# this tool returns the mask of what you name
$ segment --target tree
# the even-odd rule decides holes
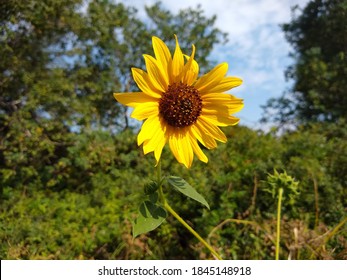
[[[303,124],[311,122],[334,122],[347,120],[347,82],[346,78],[347,74],[347,0],[313,0],[302,10],[300,15],[295,15],[298,8],[294,8],[294,17],[291,22],[282,26],[288,41],[296,51],[292,55],[296,61],[295,64],[287,69],[286,78],[294,80],[294,85],[291,91],[286,93],[278,99],[271,99],[265,107],[266,113],[265,119],[277,121],[282,124],[286,123]]]
[[[184,12],[174,15],[163,9],[159,3],[151,7],[147,7],[149,22],[139,21],[136,9],[108,0],[95,0],[91,1],[75,0],[1,0],[0,29],[0,178],[0,186],[55,186],[59,180],[51,180],[60,177],[60,188],[70,184],[66,178],[79,178],[83,181],[74,180],[72,184],[77,185],[89,178],[88,174],[72,166],[76,165],[78,146],[96,131],[104,130],[114,133],[128,127],[126,111],[113,99],[112,92],[138,90],[132,80],[130,68],[134,66],[144,68],[142,53],[152,53],[151,36],[158,35],[173,41],[174,30],[179,37],[181,44],[187,46],[201,39],[203,44],[199,46],[199,57],[208,67],[207,57],[213,45],[226,36],[213,26],[215,18],[207,19],[199,8],[195,13],[192,9],[189,17],[184,18]],[[170,19],[167,23],[150,24],[163,14]],[[185,30],[187,34],[180,35],[181,30]]]

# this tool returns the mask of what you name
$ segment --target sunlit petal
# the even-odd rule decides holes
[[[195,51],[195,47],[196,46],[192,45],[192,53],[184,67],[182,71],[181,82],[188,85],[192,84],[192,82],[196,79],[194,71],[195,70],[194,59]]]
[[[162,92],[164,92],[167,90],[168,84],[169,83],[167,75],[166,76],[165,71],[161,65],[158,65],[157,61],[151,56],[147,55],[143,55],[145,60],[145,62],[149,77],[151,82],[155,88]]]
[[[241,102],[242,104],[242,99],[237,98],[234,96],[230,94],[224,93],[216,93],[212,92],[214,93],[207,93],[202,96],[202,100],[205,102],[217,103],[234,102]]]
[[[195,126],[191,126],[191,135],[198,139],[199,142],[203,144],[206,148],[211,149],[216,148],[217,146],[217,144],[214,138],[208,134],[206,134],[205,130],[201,130],[197,124],[193,125]]]
[[[215,125],[216,126],[229,126],[236,125],[239,121],[239,119],[233,116],[231,116],[227,114],[206,114],[204,113],[203,115],[208,122]]]
[[[155,131],[161,128],[160,125],[159,117],[157,116],[151,116],[153,117],[149,117],[146,121],[145,120],[140,131],[137,138],[137,144],[140,145],[145,141],[149,139],[153,138]]]
[[[190,144],[189,136],[190,136],[187,129],[180,130],[178,129],[174,129],[172,134],[170,135],[169,140],[169,145],[171,150],[178,162],[182,163],[184,165],[188,168],[190,168],[193,160],[193,150]]]
[[[172,58],[170,52],[168,48],[163,41],[159,38],[154,36],[152,39],[153,48],[155,56],[157,60],[161,65],[167,72],[168,67],[172,62]]]
[[[159,126],[156,127],[156,129],[151,128],[154,130],[152,137],[144,141],[143,146],[144,153],[146,154],[150,152],[156,151],[157,155],[162,153],[161,152],[166,142],[165,133],[160,123],[159,121]]]
[[[214,68],[208,73],[199,78],[195,84],[196,89],[199,90],[200,93],[204,93],[209,91],[215,87],[219,84],[226,74],[228,70],[228,64],[226,63],[221,63]]]
[[[177,135],[173,133],[171,133],[168,140],[170,149],[176,159],[179,163],[183,163],[178,150],[179,150],[178,146],[178,142]]]
[[[219,93],[225,92],[229,90],[242,84],[242,79],[235,77],[224,77],[219,83],[212,87],[209,87],[208,92]],[[203,91],[206,92],[206,91],[207,90]]]
[[[208,158],[207,157],[203,152],[199,146],[194,136],[194,135],[191,134],[189,138],[190,144],[192,148],[194,153],[198,158],[200,160],[206,163],[208,162]],[[191,133],[190,131],[189,133]]]
[[[186,133],[182,135],[182,138],[180,142],[179,140],[179,150],[181,158],[183,158],[183,164],[188,168],[190,168],[192,164],[194,155],[192,147],[190,141],[190,136],[188,132],[186,132]]]
[[[228,140],[227,139],[224,133],[215,125],[210,122],[209,121],[208,119],[203,116],[200,116],[197,121],[196,124],[197,127],[206,134],[210,135],[211,136],[217,140],[224,143]]]
[[[243,101],[240,99],[235,99],[233,100],[226,100],[222,101],[222,100],[212,102],[212,101],[209,102],[205,100],[203,101],[203,105],[202,112],[205,114],[222,114],[224,113],[230,115],[239,112],[244,106]]]
[[[114,97],[116,100],[124,105],[131,107],[135,107],[142,104],[142,103],[153,102],[158,102],[158,99],[155,98],[141,92],[133,92],[129,93],[113,93]]]
[[[183,54],[181,50],[179,45],[177,36],[175,34],[176,43],[176,47],[173,58],[172,66],[172,70],[174,82],[179,82],[179,78],[184,66],[184,59]]]
[[[147,73],[144,71],[140,69],[136,68],[132,68],[132,74],[135,81],[138,86],[142,92],[154,97],[160,98],[162,92],[154,86],[153,85]]]
[[[136,119],[139,120],[143,120],[148,118],[152,116],[156,116],[159,114],[158,107],[158,102],[147,102],[136,106],[136,107],[131,114],[131,117]]]
[[[187,71],[186,75],[185,76],[186,82],[188,85],[192,85],[196,80],[198,76],[199,70],[199,66],[196,60],[192,60],[192,62],[191,66]],[[186,55],[184,55],[187,60],[188,62],[190,58],[190,57]]]

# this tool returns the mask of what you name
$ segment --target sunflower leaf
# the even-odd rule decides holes
[[[179,177],[175,176],[168,176],[167,179],[168,183],[172,186],[177,190],[186,196],[191,198],[199,202],[205,206],[209,209],[210,209],[208,202],[206,201],[204,197],[200,194],[190,185],[183,179]]]
[[[142,202],[139,208],[139,216],[134,220],[133,225],[133,236],[134,238],[139,235],[153,230],[157,228],[166,218],[167,214],[166,210],[162,207],[150,201],[146,201]]]

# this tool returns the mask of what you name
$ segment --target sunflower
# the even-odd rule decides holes
[[[184,164],[188,169],[192,165],[194,154],[202,161],[206,163],[208,159],[200,147],[198,141],[209,150],[217,147],[216,140],[224,143],[228,140],[219,127],[238,124],[239,119],[231,115],[241,110],[243,106],[242,100],[224,92],[241,85],[242,79],[234,77],[225,77],[228,70],[228,63],[219,64],[206,74],[198,78],[199,66],[194,58],[196,46],[192,45],[192,52],[190,56],[183,54],[175,35],[176,45],[173,57],[165,43],[157,37],[153,37],[152,41],[155,57],[144,54],[144,58],[147,72],[137,68],[132,68],[132,75],[141,92],[113,93],[116,100],[123,104],[134,108],[131,117],[144,122],[138,135],[137,141],[138,145],[143,145],[144,154],[154,152],[155,159],[158,163],[163,149],[167,142],[171,150],[178,162]]]

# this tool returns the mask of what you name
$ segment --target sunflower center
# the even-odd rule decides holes
[[[168,124],[174,127],[185,127],[191,125],[195,123],[201,112],[202,106],[202,100],[200,96],[199,91],[192,86],[189,86],[180,82],[168,86],[168,89],[163,95],[159,102],[159,111],[161,115],[165,120]]]

